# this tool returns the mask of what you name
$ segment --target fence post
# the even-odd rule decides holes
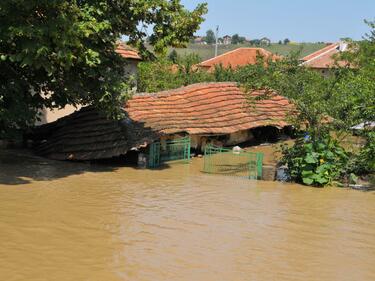
[[[190,161],[190,156],[191,144],[191,140],[189,136],[187,139],[187,160],[189,164]]]
[[[263,153],[257,153],[256,161],[257,171],[257,179],[262,179],[262,175]]]
[[[150,147],[149,148],[149,153],[148,166],[149,168],[153,168],[154,156],[154,143],[151,143]]]

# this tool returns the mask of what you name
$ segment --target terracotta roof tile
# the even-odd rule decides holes
[[[138,51],[123,43],[118,43],[116,50],[116,52],[124,58],[129,59],[142,60],[142,59],[139,54]]]
[[[283,127],[287,125],[286,116],[291,111],[291,106],[287,99],[273,93],[265,99],[256,100],[254,105],[249,101],[245,94],[235,83],[224,82],[222,83],[206,83],[196,84],[174,90],[153,94],[138,94],[126,103],[125,109],[131,119],[137,122],[143,122],[145,126],[164,134],[168,134],[184,132],[191,134],[216,134],[231,133],[256,127],[270,125],[278,127]],[[248,94],[252,97],[256,97],[264,94],[263,90]]]
[[[221,65],[226,68],[230,67],[235,68],[249,64],[256,64],[257,55],[260,55],[266,58],[279,59],[280,57],[262,48],[238,48],[228,52],[200,63],[198,66],[210,71],[214,69],[215,65]]]
[[[335,58],[334,58],[336,54],[340,53],[339,47],[340,45],[339,43],[336,43],[328,45],[327,46],[317,51],[302,58],[303,64],[304,65],[313,68],[317,68],[322,69],[335,67]],[[339,61],[338,64],[341,66],[345,66],[347,63],[343,61]]]

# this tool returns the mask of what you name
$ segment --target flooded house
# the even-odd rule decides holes
[[[156,141],[160,142],[187,137],[191,142],[189,146],[194,151],[202,151],[207,144],[211,143],[223,146],[231,146],[253,140],[262,135],[270,133],[274,136],[289,126],[287,119],[292,107],[287,99],[274,93],[267,93],[263,91],[255,91],[247,93],[235,83],[229,82],[219,83],[201,83],[163,92],[135,94],[123,107],[125,117],[120,120],[110,120],[96,110],[87,107],[49,124],[43,125],[36,129],[35,140],[39,142],[37,149],[38,153],[47,157],[60,160],[92,160],[134,155],[143,152],[147,153],[150,145]]]

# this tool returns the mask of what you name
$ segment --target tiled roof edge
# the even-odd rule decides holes
[[[339,46],[339,43],[333,43],[331,44],[326,46],[308,55],[307,55],[301,59],[301,60],[305,62],[305,63],[315,59],[326,53],[331,51],[335,49]]]
[[[207,82],[197,83],[189,85],[174,89],[166,90],[158,92],[148,93],[147,92],[139,93],[134,94],[133,97],[140,97],[144,96],[151,97],[159,96],[157,97],[163,96],[167,96],[173,94],[179,93],[185,90],[196,89],[202,87],[203,89],[206,85],[206,87],[215,86],[223,86],[225,85],[230,86],[234,86],[239,87],[239,85],[237,82],[233,82],[227,81],[229,82]]]
[[[252,49],[261,51],[265,51],[267,53],[273,54],[272,53],[268,51],[263,48],[257,47],[240,47],[222,54],[217,56],[204,61],[198,64],[200,66],[211,66],[206,64],[214,60],[229,54],[236,52],[240,50],[247,49]]]

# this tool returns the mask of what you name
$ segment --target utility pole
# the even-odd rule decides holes
[[[217,56],[218,50],[218,38],[219,30],[219,26],[216,27],[215,43],[215,57]]]

